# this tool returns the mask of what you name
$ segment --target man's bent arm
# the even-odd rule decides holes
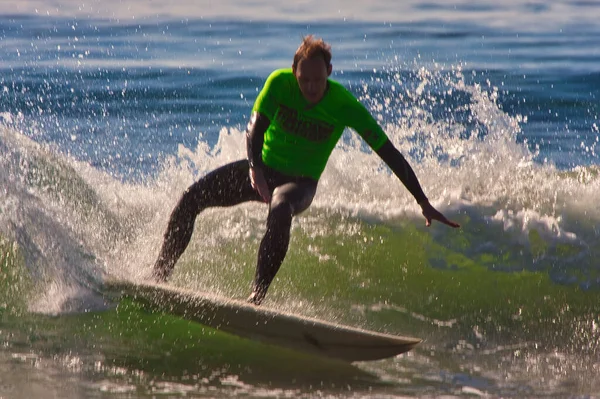
[[[390,168],[393,172],[402,182],[419,204],[427,200],[427,199],[413,170],[401,153],[396,149],[389,139],[376,151],[376,152],[380,157]]]
[[[262,167],[262,151],[264,140],[264,135],[270,124],[270,120],[264,115],[254,111],[248,124],[246,133],[247,155],[250,166],[250,168],[258,167]]]

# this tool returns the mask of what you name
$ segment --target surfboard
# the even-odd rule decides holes
[[[104,292],[113,296],[128,297],[149,307],[153,310],[171,314],[238,336],[250,339],[348,362],[377,360],[392,357],[410,350],[422,341],[417,338],[400,336],[366,330],[284,312],[262,306],[255,306],[242,301],[220,297],[213,294],[193,291],[162,284],[148,283],[137,283],[119,280],[107,280],[104,284]]]

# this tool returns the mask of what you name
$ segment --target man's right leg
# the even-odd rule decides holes
[[[154,266],[153,277],[157,282],[164,282],[170,276],[177,261],[189,244],[193,231],[196,217],[203,210],[209,207],[226,207],[235,205],[248,201],[261,201],[260,195],[252,188],[249,176],[249,167],[247,159],[225,165],[211,172],[189,187],[184,194],[171,214],[167,229],[164,236],[164,241],[157,260]]]

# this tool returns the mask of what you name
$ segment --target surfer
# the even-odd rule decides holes
[[[246,130],[247,158],[223,166],[207,174],[187,189],[172,212],[164,237],[164,241],[153,270],[153,278],[159,282],[165,282],[190,241],[197,215],[206,208],[233,206],[250,200],[269,204],[265,235],[260,243],[255,276],[249,302],[259,305],[264,298],[287,253],[293,216],[305,211],[311,203],[316,192],[318,182],[330,155],[346,127],[354,129],[390,168],[417,201],[428,226],[435,220],[455,228],[460,225],[449,220],[430,204],[409,164],[388,138],[377,122],[360,102],[339,83],[329,78],[332,71],[330,46],[321,39],[316,39],[312,35],[304,38],[294,56],[292,68],[275,70],[268,78],[253,106],[251,118]]]

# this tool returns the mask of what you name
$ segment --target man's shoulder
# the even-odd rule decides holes
[[[353,103],[357,101],[356,96],[347,88],[341,83],[331,78],[328,79],[329,85],[329,90],[333,98],[337,101],[341,101]]]
[[[275,80],[279,79],[280,80],[293,78],[294,76],[293,72],[291,68],[282,68],[274,70],[270,75],[269,74],[268,80]]]
[[[293,75],[293,71],[292,68],[288,67],[289,68],[280,68],[276,69],[271,73],[274,74],[282,74]]]

